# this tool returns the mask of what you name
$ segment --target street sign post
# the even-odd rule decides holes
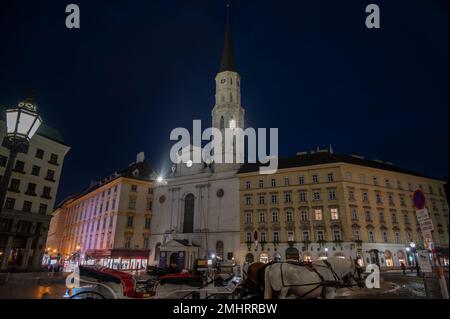
[[[418,189],[413,194],[413,201],[414,207],[420,210],[424,208],[425,206],[425,198],[424,194],[422,190]]]
[[[444,299],[449,299],[447,288],[447,284],[445,279],[443,275],[443,271],[439,261],[436,262],[436,257],[433,244],[432,232],[434,229],[433,223],[427,208],[425,208],[426,199],[424,194],[422,190],[418,189],[413,194],[413,204],[416,209],[416,213],[417,219],[419,223],[422,235],[424,239],[424,246],[429,249],[433,253],[433,257],[436,266],[438,266],[439,279],[441,290],[442,295]],[[431,263],[429,259],[429,254],[428,250],[422,250],[417,253],[417,261],[419,265],[421,270],[424,274],[423,278],[424,282],[425,291],[427,291],[425,276],[425,273],[432,273],[432,268]]]
[[[431,219],[426,219],[419,222],[422,233],[424,236],[424,232],[426,233],[430,233],[431,235],[431,231],[435,229],[434,228],[433,223]]]
[[[416,210],[416,215],[419,222],[426,219],[429,219],[429,214],[427,209],[425,208],[421,209]]]

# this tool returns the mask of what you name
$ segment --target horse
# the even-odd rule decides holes
[[[352,258],[335,257],[331,257],[326,260],[320,260],[314,261],[311,265],[285,262],[275,263],[268,265],[265,269],[264,284],[264,299],[272,299],[274,290],[280,299],[285,298],[290,294],[302,298],[319,298],[334,299],[337,288],[345,287],[358,286],[361,288],[364,286],[364,280],[361,275],[363,271],[355,262]]]

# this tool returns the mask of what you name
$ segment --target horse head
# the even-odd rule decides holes
[[[343,282],[350,287],[354,286],[358,286],[360,288],[364,288],[365,284],[364,279],[362,275],[364,271],[356,261],[351,258],[353,257],[349,257],[348,259],[350,271],[345,274],[342,278]]]

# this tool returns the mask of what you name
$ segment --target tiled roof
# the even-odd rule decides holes
[[[437,179],[427,175],[403,168],[384,162],[366,159],[349,155],[343,155],[333,154],[329,152],[316,152],[314,153],[301,154],[295,156],[279,158],[278,161],[278,169],[282,169],[316,165],[332,163],[344,163],[368,167],[401,173],[411,175],[428,178]],[[265,166],[268,164],[262,165],[259,163],[244,163],[237,173],[240,174],[254,172],[258,171],[260,166]]]

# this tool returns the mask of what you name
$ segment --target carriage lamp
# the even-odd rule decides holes
[[[410,252],[410,247],[406,247],[406,251],[409,252]]]
[[[37,106],[34,93],[30,93],[27,98],[19,102],[17,106],[6,110],[6,146],[9,151],[9,157],[0,186],[0,212],[2,211],[8,187],[11,177],[13,165],[19,152],[25,153],[27,151],[30,141],[42,123],[42,119],[37,110]]]
[[[411,248],[415,248],[416,244],[413,242],[411,242],[410,245]]]
[[[328,252],[328,248],[326,246],[325,248],[325,252]]]

